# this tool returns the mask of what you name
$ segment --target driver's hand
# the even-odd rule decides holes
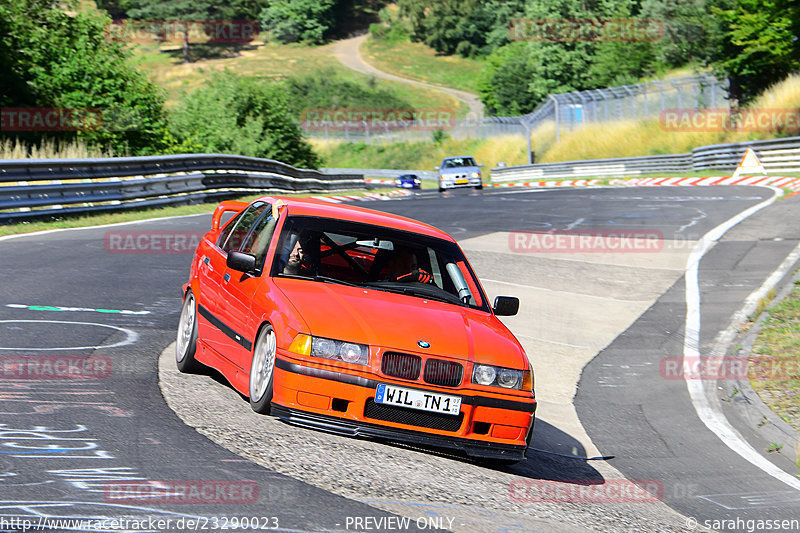
[[[426,271],[422,269],[416,269],[404,275],[397,278],[397,281],[402,282],[411,282],[430,283],[433,279],[431,274]]]

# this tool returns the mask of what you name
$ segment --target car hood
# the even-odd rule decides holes
[[[500,366],[522,368],[526,366],[524,352],[509,330],[493,315],[464,307],[405,295],[328,283],[284,278],[275,278],[276,285],[293,304],[309,327],[312,335],[378,346],[391,350],[444,356]],[[422,350],[417,341],[429,342],[430,348]]]
[[[474,166],[467,167],[461,167],[451,168],[440,170],[440,175],[460,174],[464,174],[468,175],[473,172],[477,172],[480,173],[481,171],[480,167]]]

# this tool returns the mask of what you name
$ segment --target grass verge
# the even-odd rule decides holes
[[[795,281],[795,285],[790,295],[769,309],[769,317],[763,324],[753,347],[749,372],[751,384],[765,403],[785,421],[800,431],[800,281]]]
[[[410,79],[478,94],[478,80],[484,62],[479,60],[463,58],[457,55],[451,56],[438,55],[434,50],[420,43],[390,39],[377,39],[370,35],[362,47],[362,53],[365,60],[380,70]]]

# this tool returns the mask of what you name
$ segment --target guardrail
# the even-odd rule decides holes
[[[322,192],[338,190],[369,188],[361,174],[333,174],[297,168],[277,161],[225,154],[193,154],[168,156],[92,159],[34,160],[0,160],[0,223],[74,213],[84,213],[211,201],[241,193],[300,192]]]
[[[621,158],[588,160],[492,168],[492,180],[496,182],[519,180],[543,180],[563,178],[594,177],[619,177],[658,173],[680,173],[711,170],[733,173],[748,148],[753,149],[768,173],[800,172],[800,136],[791,138],[713,145],[694,149],[691,153]]]
[[[417,176],[421,179],[438,180],[438,175],[435,171],[417,170],[387,169],[372,169],[338,168],[323,168],[319,170],[326,174],[348,174],[353,173],[362,175],[366,178],[395,179],[402,175],[412,174]]]

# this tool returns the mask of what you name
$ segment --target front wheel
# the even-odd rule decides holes
[[[192,373],[198,371],[203,365],[194,358],[196,352],[198,335],[197,322],[197,307],[193,294],[190,289],[185,296],[179,322],[176,343],[176,362],[178,370],[183,373]]]
[[[482,190],[483,188],[483,184],[481,184],[474,187],[476,188],[474,189],[478,190]]]
[[[251,408],[258,414],[270,414],[270,405],[273,395],[273,381],[275,361],[277,349],[275,333],[271,325],[267,324],[260,332],[254,347],[249,383],[249,395]]]

